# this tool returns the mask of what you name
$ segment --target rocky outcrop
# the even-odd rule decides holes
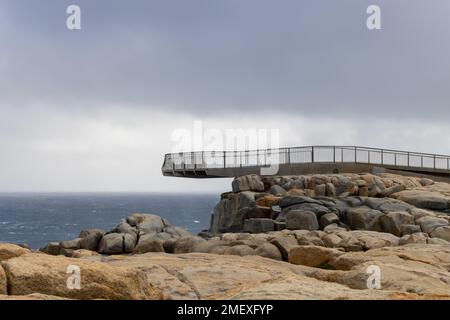
[[[366,271],[368,266],[374,265],[381,269],[381,288],[388,290],[415,293],[421,295],[432,294],[438,296],[448,296],[450,293],[450,275],[448,268],[450,261],[450,247],[447,245],[419,245],[415,244],[401,247],[387,247],[368,251],[363,254],[357,253],[347,253],[339,256],[331,260],[329,264],[339,270],[345,270],[345,272],[330,273],[330,277],[334,280],[349,287],[362,289],[367,287],[366,278],[360,273]]]
[[[27,254],[20,257],[10,259],[2,263],[7,279],[9,295],[26,295],[34,293],[38,293],[76,299],[159,299],[162,293],[148,282],[145,275],[142,271],[125,266],[112,267],[106,263],[82,259],[74,259],[61,256],[54,256],[43,254]],[[67,285],[70,274],[69,266],[76,266],[80,271],[80,288],[73,288]]]
[[[6,295],[7,293],[7,282],[6,275],[3,269],[4,268],[0,266],[0,295]]]
[[[359,174],[339,174],[271,177],[248,176],[236,178],[232,186],[242,185],[246,188],[233,187],[233,192],[224,194],[214,210],[209,231],[212,235],[230,232],[241,232],[256,233],[278,231],[285,229],[296,230],[324,230],[333,225],[344,230],[363,230],[389,233],[399,237],[423,231],[430,238],[448,239],[447,227],[450,221],[450,217],[447,213],[450,209],[450,184],[437,182],[427,179],[386,174],[377,175],[363,173]],[[326,239],[329,243],[337,240],[336,236],[330,236]]]
[[[192,237],[192,234],[181,228],[171,225],[167,220],[152,214],[135,213],[130,215],[111,230],[108,233],[98,229],[81,230],[79,237],[75,239],[58,242],[51,242],[39,250],[42,252],[53,255],[63,255],[71,257],[75,254],[80,255],[79,250],[88,250],[107,255],[133,253],[140,254],[148,252],[165,252],[164,243],[173,241],[183,237]]]
[[[0,262],[3,261],[7,260],[14,257],[18,257],[25,254],[30,253],[30,250],[19,246],[14,244],[4,243],[0,243]]]
[[[239,177],[233,180],[232,185],[233,192],[252,191],[264,191],[264,184],[261,179],[258,175],[249,175],[245,176]]]
[[[79,299],[294,299],[450,299],[450,275],[448,269],[450,253],[448,246],[426,244],[375,249],[364,252],[346,252],[314,246],[297,246],[291,250],[289,263],[252,255],[243,256],[200,253],[179,254],[151,253],[135,255],[113,255],[106,257],[97,257],[72,258],[33,253],[3,261],[9,291],[7,296],[0,296],[1,299],[58,299],[62,298]],[[381,287],[377,290],[368,289],[367,282],[370,275],[366,267],[374,265],[381,269]],[[67,285],[68,276],[67,269],[70,265],[79,267],[81,280],[79,289],[69,289]]]

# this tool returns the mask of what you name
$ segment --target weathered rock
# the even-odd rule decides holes
[[[329,248],[343,248],[343,240],[338,234],[333,233],[329,234],[328,234],[321,238],[325,246]]]
[[[270,219],[272,218],[272,212],[271,208],[267,207],[258,206],[254,207],[249,207],[243,208],[239,210],[238,214],[241,215],[243,220],[255,218],[259,218]]]
[[[170,235],[170,236],[175,238],[184,237],[194,236],[193,234],[180,227],[174,226],[168,226],[163,229],[163,232]]]
[[[137,229],[126,222],[124,221],[123,221],[117,225],[110,233],[130,234],[137,238],[138,232],[138,230]]]
[[[427,244],[427,238],[428,238],[427,234],[419,232],[417,233],[404,235],[404,236],[400,238],[399,243],[399,245],[414,244]]]
[[[314,189],[316,197],[324,197],[326,196],[326,192],[327,188],[325,184],[319,184],[321,185],[316,185]]]
[[[393,234],[397,236],[402,236],[401,226],[405,224],[414,224],[414,217],[406,212],[391,212],[384,215],[380,216],[381,231]]]
[[[123,252],[125,253],[129,253],[133,252],[134,248],[135,248],[137,239],[135,235],[127,233],[128,234],[123,234]]]
[[[281,231],[286,229],[286,224],[285,222],[275,221],[274,222],[274,230],[277,231]]]
[[[290,210],[286,215],[286,228],[292,230],[300,229],[301,230],[319,230],[319,224],[315,213],[310,211],[294,210]]]
[[[225,251],[226,248],[230,246],[230,242],[225,240],[213,239],[214,240],[210,240],[197,243],[192,249],[191,252],[208,253],[212,253],[221,252]],[[217,250],[216,247],[225,247],[225,249],[221,249]]]
[[[163,241],[163,247],[165,252],[168,253],[174,253],[175,247],[175,245],[178,239],[176,238],[173,238]]]
[[[6,295],[7,293],[7,282],[6,275],[2,266],[0,264],[0,295]]]
[[[255,249],[255,254],[259,256],[268,258],[276,260],[282,260],[282,257],[280,252],[276,246],[270,243],[266,243],[259,246]]]
[[[340,222],[339,218],[335,213],[331,212],[331,213],[324,214],[321,218],[320,216],[319,222],[320,226],[322,229],[332,224],[336,224]]]
[[[325,245],[320,235],[313,233],[315,232],[310,232],[306,230],[293,230],[293,233],[297,239],[299,245],[310,245],[325,246]]]
[[[60,242],[60,248],[63,249],[77,250],[80,249],[80,244],[81,238],[75,238],[77,239],[69,240],[68,240]]]
[[[286,190],[280,186],[279,185],[275,185],[271,187],[269,191],[272,195],[278,196],[282,196],[286,194]]]
[[[358,191],[358,195],[362,197],[368,197],[369,195],[369,190],[367,186],[361,186]]]
[[[209,230],[211,234],[214,234],[228,232],[238,232],[242,230],[243,226],[244,217],[245,211],[240,210],[239,203],[239,195],[235,194],[232,194],[220,200],[218,204],[214,207],[213,214],[211,218],[210,228]]]
[[[366,289],[368,276],[367,271],[368,266],[375,265],[381,269],[381,290],[390,290],[404,292],[414,293],[422,296],[427,295],[434,295],[436,298],[450,295],[450,274],[447,267],[450,263],[450,247],[443,245],[435,245],[411,244],[406,246],[388,247],[378,249],[370,250],[364,253],[347,253],[338,257],[329,262],[337,269],[342,270],[350,270],[343,273],[340,271],[328,272],[328,280],[338,282],[353,288]]]
[[[303,265],[312,267],[316,267],[327,268],[329,261],[343,254],[344,253],[340,251],[335,249],[326,248],[317,246],[298,246],[291,249],[289,253],[289,262],[293,264],[299,265]]]
[[[188,253],[192,252],[193,248],[200,243],[207,240],[205,240],[199,237],[193,236],[189,237],[183,237],[176,239],[173,246],[173,251],[170,253]],[[167,251],[165,252],[171,252],[169,251],[165,250]],[[166,246],[163,247],[166,248]]]
[[[364,250],[368,250],[373,249],[385,247],[396,246],[399,244],[399,238],[389,233],[376,232],[372,231],[350,231],[349,233],[359,241],[363,246]]]
[[[449,246],[450,244],[450,242],[440,238],[427,238],[427,244],[442,245]]]
[[[99,243],[104,234],[105,233],[101,230],[94,229],[92,230],[86,230],[80,233],[80,237],[81,239],[79,243],[80,247],[80,249],[84,249],[93,251],[97,251]]]
[[[252,255],[256,255],[256,253],[254,249],[247,245],[235,245],[237,246],[229,247],[225,250],[224,254],[231,255],[245,256]]]
[[[309,204],[313,204],[322,205],[322,203],[318,200],[305,196],[288,196],[284,197],[280,200],[279,205],[281,208],[285,208],[296,205],[308,203]]]
[[[96,257],[100,254],[94,251],[84,249],[80,249],[78,250],[74,250],[71,255],[72,258],[81,258]]]
[[[386,198],[377,198],[365,197],[367,198],[363,198],[363,204],[371,208],[372,209],[380,211],[384,213],[394,212],[403,212],[408,211],[412,208],[414,208],[412,206],[402,201],[394,199]]]
[[[35,301],[42,300],[71,300],[69,299],[56,296],[40,294],[38,293],[33,293],[35,294],[23,295],[1,295],[0,293],[0,299],[1,301],[5,300],[14,301],[24,301],[33,300],[31,301],[37,300]]]
[[[381,193],[383,197],[388,197],[395,193],[397,193],[401,191],[405,190],[406,187],[403,185],[402,185],[398,184],[400,185],[395,185],[388,188],[384,189]]]
[[[281,197],[277,197],[272,195],[266,195],[262,197],[261,197],[256,200],[256,204],[259,206],[266,207],[271,207],[277,205],[278,205],[279,201],[280,201]]]
[[[39,293],[77,299],[159,299],[162,293],[148,282],[144,273],[135,269],[124,267],[114,267],[102,262],[91,261],[86,259],[77,259],[40,254],[29,254],[19,257],[4,261],[3,265],[8,281],[9,295],[25,295],[35,293]],[[67,272],[69,266],[78,266],[81,278],[80,289],[75,290],[69,289],[67,284],[69,275]]]
[[[163,241],[157,234],[143,234],[139,239],[138,243],[134,249],[133,252],[135,254],[141,254],[149,252],[164,252]]]
[[[252,219],[248,219],[244,220],[244,224],[243,229],[244,232],[255,233],[260,233],[265,232],[274,231],[274,222],[272,219],[262,218],[250,218]]]
[[[437,228],[440,227],[447,226],[448,224],[447,220],[440,218],[430,216],[426,216],[416,220],[416,223],[419,224],[423,232],[430,234]]]
[[[132,227],[136,227],[140,235],[145,233],[150,234],[154,233],[163,232],[164,228],[171,224],[166,220],[157,215],[140,213],[134,213],[127,217],[127,223]],[[127,228],[130,233],[132,233],[131,229]]]
[[[30,253],[30,249],[26,249],[14,244],[4,243],[0,243],[0,262],[16,257],[18,257],[25,254]]]
[[[72,256],[75,250],[76,251],[80,249],[74,249],[60,248],[59,255],[63,255],[67,257],[72,257]]]
[[[257,175],[245,175],[247,176],[243,176],[235,178],[232,183],[232,188],[235,193],[243,191],[264,191],[264,185],[259,176]]]
[[[345,230],[337,230],[327,234],[322,237],[322,239],[326,247],[333,248],[341,248],[347,251],[363,251],[363,243],[359,241],[357,237],[355,237],[352,233]]]
[[[51,242],[38,250],[47,254],[54,255],[58,255],[60,252],[60,243],[58,242]]]
[[[406,190],[396,193],[391,196],[415,206],[419,208],[423,208],[433,210],[447,210],[447,201],[449,200],[440,193],[420,190]]]
[[[108,254],[120,254],[124,252],[124,236],[123,234],[115,233],[111,233],[103,236],[100,242],[98,247],[98,251],[99,253]]]
[[[447,241],[450,241],[450,226],[441,226],[443,227],[438,227],[433,230],[430,235],[434,238],[439,238],[443,239]]]
[[[329,233],[333,233],[339,231],[344,231],[342,232],[348,231],[348,227],[342,224],[341,224],[334,223],[329,225],[324,228],[323,229],[324,232]]]
[[[420,226],[412,224],[403,224],[402,226],[401,224],[400,231],[402,236],[412,234],[419,232],[421,232],[421,230]]]
[[[296,238],[293,236],[276,236],[270,240],[270,243],[276,247],[279,251],[283,260],[288,262],[289,257],[289,253],[291,249],[297,246],[298,246],[298,242]]]
[[[326,183],[326,196],[331,197],[335,197],[336,195],[336,189],[334,185],[335,184],[330,183]]]
[[[104,235],[105,233],[105,231],[100,229],[87,229],[80,231],[78,238],[83,238],[88,237],[88,236],[93,234],[96,235]]]
[[[384,214],[379,211],[365,207],[359,207],[357,208],[350,208],[346,216],[347,222],[351,229],[358,230],[362,230],[381,231],[379,219]]]

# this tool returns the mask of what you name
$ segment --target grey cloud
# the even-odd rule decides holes
[[[114,105],[154,108],[163,106],[167,111],[206,114],[269,110],[279,113],[324,114],[346,117],[376,116],[383,117],[434,118],[438,120],[449,116],[450,44],[445,39],[450,36],[449,3],[444,1],[376,1],[382,7],[383,31],[370,32],[365,27],[365,8],[374,1],[277,1],[273,0],[223,1],[77,1],[83,11],[83,31],[71,32],[64,28],[66,6],[74,1],[7,1],[2,3],[8,25],[0,33],[1,42],[0,61],[6,61],[0,76],[1,94],[0,103],[22,107],[37,102],[78,109]]]

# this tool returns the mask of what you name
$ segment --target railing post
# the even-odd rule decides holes
[[[421,168],[423,168],[423,155],[421,155]]]
[[[223,165],[224,165],[223,167],[225,170],[226,166],[226,151],[223,151]]]
[[[368,164],[370,164],[370,150],[368,150]]]
[[[434,169],[436,169],[436,155],[433,156],[434,164]]]
[[[311,162],[314,163],[314,146],[312,146],[311,153]]]
[[[410,167],[410,152],[408,152],[407,155],[407,166]]]
[[[381,149],[381,165],[384,165],[384,149]]]
[[[394,161],[396,167],[397,165],[397,154],[398,153],[394,152]]]
[[[288,148],[287,151],[287,163],[290,164],[290,156],[291,148]]]
[[[337,147],[333,146],[333,162],[336,163],[336,148]]]
[[[357,162],[357,147],[353,148],[355,149],[354,152],[355,150],[354,159],[356,164]]]

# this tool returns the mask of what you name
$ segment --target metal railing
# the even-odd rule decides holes
[[[403,151],[365,147],[351,146],[309,146],[305,147],[298,147],[242,151],[207,151],[166,154],[162,170],[167,171],[208,169],[221,168],[265,167],[276,164],[283,165],[310,163],[346,163],[365,164],[423,169],[429,169],[450,170],[450,156]]]

